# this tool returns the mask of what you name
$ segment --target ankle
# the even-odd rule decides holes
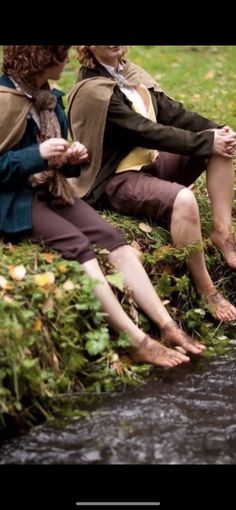
[[[130,337],[131,339],[131,344],[130,348],[135,350],[140,348],[145,341],[148,336],[148,334],[145,334],[143,331],[142,334],[140,336]]]
[[[160,329],[161,333],[161,338],[163,339],[170,331],[174,329],[178,329],[179,327],[179,326],[172,318],[164,324]]]
[[[226,227],[220,226],[214,226],[214,227],[210,235],[211,237],[214,236],[222,238],[226,238],[232,234],[233,233],[232,228],[231,226],[224,226]]]
[[[177,323],[173,320],[175,319],[170,318],[169,320],[165,322],[161,327],[160,325],[160,329],[162,330],[167,328],[168,329],[169,327],[173,327],[174,325],[177,326]]]
[[[216,288],[214,285],[211,285],[202,287],[198,286],[196,289],[199,295],[203,297],[207,295],[213,294],[217,289]]]

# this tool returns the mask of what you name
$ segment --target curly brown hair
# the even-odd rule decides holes
[[[23,78],[27,77],[31,77],[52,66],[63,62],[66,58],[69,50],[71,46],[41,45],[10,45],[3,47],[3,58],[2,71],[6,74],[12,75],[10,74],[18,75]]]
[[[83,45],[79,46],[74,46],[75,50],[76,50],[78,55],[78,59],[81,65],[83,65],[89,68],[94,68],[97,62],[95,57],[91,49],[90,50],[91,46],[88,46]],[[128,50],[128,46],[124,46],[124,51],[123,56]]]

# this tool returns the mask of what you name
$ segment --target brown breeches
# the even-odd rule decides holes
[[[34,196],[32,206],[32,229],[27,237],[34,242],[38,243],[42,243],[49,248],[59,252],[64,259],[76,260],[83,263],[96,257],[93,246],[105,249],[111,251],[127,243],[122,233],[107,222],[91,207],[81,199],[75,199],[75,204],[72,206],[52,206],[48,194],[43,191],[37,191]]]
[[[106,187],[104,196],[105,202],[116,210],[124,214],[135,216],[145,216],[156,221],[163,222],[170,222],[174,202],[179,191],[194,182],[204,170],[206,166],[205,159],[186,156],[164,152],[160,152],[158,157],[152,164],[143,166],[140,171],[126,171],[115,175],[110,181]]]

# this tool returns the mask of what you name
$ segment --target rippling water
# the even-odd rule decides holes
[[[195,362],[187,366],[165,372],[157,370],[145,385],[127,390],[123,393],[98,397],[90,408],[91,412],[88,417],[80,419],[71,419],[53,425],[38,427],[26,435],[4,442],[0,451],[0,464],[22,464],[33,463],[48,464],[52,463],[93,464],[236,464],[236,347],[234,342],[232,349],[224,356],[207,361]]]

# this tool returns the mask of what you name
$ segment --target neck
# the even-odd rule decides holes
[[[49,74],[48,69],[42,71],[35,75],[34,79],[37,87],[40,88],[51,78],[50,73]]]
[[[45,78],[41,76],[37,76],[35,80],[35,81],[37,88],[41,88],[42,86],[45,82]]]
[[[116,59],[114,60],[107,62],[109,61],[104,62],[106,61],[101,61],[99,62],[103,65],[106,65],[114,67],[116,73],[117,71],[118,73],[119,65],[119,61]]]

